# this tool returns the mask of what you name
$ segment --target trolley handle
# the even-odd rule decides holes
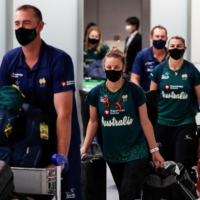
[[[62,173],[66,172],[67,171],[69,167],[69,163],[68,160],[64,155],[60,154],[54,154],[51,159],[53,164],[56,166],[60,166],[64,164],[64,170],[63,168]]]

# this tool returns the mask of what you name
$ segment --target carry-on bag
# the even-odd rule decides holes
[[[81,182],[82,186],[83,198],[85,200],[106,200],[106,163],[102,156],[92,155],[87,155],[87,159],[83,161],[82,160],[81,173]]]
[[[194,182],[191,180],[189,175],[187,171],[181,163],[176,163],[172,161],[166,161],[164,165],[164,168],[158,168],[157,170],[151,161],[149,167],[148,171],[149,170],[143,184],[143,195],[142,200],[163,200],[161,199],[168,200],[196,200],[198,197],[196,192],[196,188]]]
[[[5,163],[4,161],[0,161],[0,200],[9,200],[12,196],[12,194],[14,190],[13,173],[11,170],[10,166]]]

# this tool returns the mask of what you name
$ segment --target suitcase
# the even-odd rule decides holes
[[[13,172],[12,172],[10,167],[3,161],[0,161],[0,200],[9,200],[12,196],[12,194],[14,190],[14,189]]]
[[[83,195],[83,199],[86,200],[106,200],[106,163],[101,155],[87,155],[87,160],[81,162],[81,182]]]

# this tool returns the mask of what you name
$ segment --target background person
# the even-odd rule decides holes
[[[131,74],[131,78],[130,80],[138,85],[140,85],[144,90],[145,91],[149,91],[150,87],[150,81],[148,77],[149,75],[158,64],[164,61],[167,55],[167,50],[165,47],[167,39],[167,31],[165,27],[159,25],[154,27],[151,31],[150,38],[151,43],[152,41],[153,46],[146,49],[141,50],[137,55],[133,64]]]
[[[130,35],[126,38],[125,43],[125,47],[124,52],[126,56],[126,60],[127,64],[126,71],[127,74],[130,74],[132,66],[134,62],[135,58],[137,54],[142,48],[142,37],[140,33],[138,31],[140,23],[139,19],[138,18],[133,16],[126,19],[126,24],[125,28],[126,30]]]
[[[73,64],[70,56],[61,50],[48,45],[41,39],[40,34],[44,26],[41,11],[33,5],[22,5],[16,9],[15,18],[15,32],[17,40],[22,46],[14,49],[6,53],[2,61],[0,71],[0,87],[8,85],[17,84],[22,93],[25,95],[25,102],[46,112],[50,117],[51,123],[47,133],[49,136],[49,140],[44,149],[42,161],[42,166],[54,167],[51,163],[51,156],[55,153],[60,153],[67,157],[69,161],[69,168],[67,172],[63,174],[62,187],[62,200],[71,197],[78,200],[82,199],[81,191],[80,162],[80,130],[78,122],[75,98],[74,93],[75,89],[74,82],[74,77]]]
[[[169,60],[166,60],[163,65],[163,69],[160,78],[159,75],[158,70],[162,66],[160,65],[157,66],[150,75],[151,83],[150,90],[159,90],[159,105],[158,120],[157,125],[155,129],[155,133],[156,141],[161,143],[161,153],[165,160],[171,160],[182,163],[186,168],[191,175],[191,167],[196,166],[197,162],[197,153],[198,141],[196,135],[196,127],[197,127],[195,118],[196,112],[193,102],[195,93],[199,100],[200,98],[200,76],[199,72],[195,66],[191,63],[183,59],[184,52],[186,51],[185,40],[181,37],[175,36],[170,39],[168,45],[169,56]],[[190,176],[195,180],[196,178],[196,173],[194,173],[194,176]],[[189,71],[193,68],[192,73]]]
[[[95,89],[93,88],[88,94],[85,101],[90,104],[90,119],[88,125],[85,139],[81,150],[81,154],[86,153],[94,138],[99,124],[101,127],[103,144],[102,151],[104,158],[108,164],[119,193],[120,200],[130,200],[135,199],[136,193],[140,188],[140,178],[142,171],[148,162],[148,149],[146,139],[151,150],[153,161],[157,167],[162,167],[164,162],[163,158],[160,155],[155,140],[152,126],[148,118],[146,106],[146,99],[143,91],[139,86],[135,85],[138,93],[138,109],[139,115],[135,114],[137,113],[133,104],[135,103],[132,98],[130,87],[130,83],[126,80],[122,78],[122,74],[125,70],[125,55],[115,47],[113,47],[110,52],[108,52],[103,60],[103,68],[105,71],[107,79],[100,87],[98,102],[96,102]]]
[[[85,39],[84,50],[84,61],[85,65],[89,65],[91,63],[96,60],[102,60],[106,53],[108,52],[109,48],[107,45],[102,43],[101,33],[99,28],[95,26],[91,26],[93,27],[89,28]]]
[[[84,36],[84,41],[85,43],[86,34],[87,36],[87,31],[93,26],[98,26],[93,22],[89,22],[91,23],[88,23],[85,29]]]

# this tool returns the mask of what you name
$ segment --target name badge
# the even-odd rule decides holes
[[[44,123],[40,123],[40,138],[42,139],[49,140],[49,129],[48,125]]]

